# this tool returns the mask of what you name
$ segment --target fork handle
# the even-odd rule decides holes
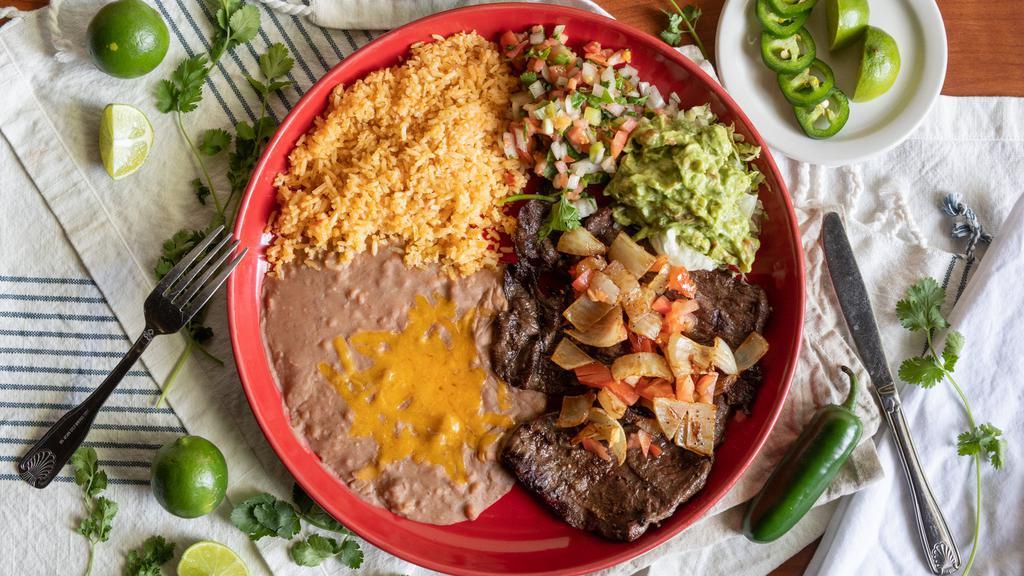
[[[893,432],[894,439],[907,479],[911,493],[921,541],[930,569],[934,574],[942,575],[954,573],[961,566],[961,559],[958,549],[929,485],[920,462],[906,421],[900,403],[895,402],[884,411]]]
[[[98,387],[80,404],[69,411],[54,424],[33,447],[26,452],[19,462],[18,468],[21,478],[34,487],[42,489],[48,485],[67,462],[85,438],[98,412],[115,388],[140,357],[157,333],[148,325],[122,359]]]

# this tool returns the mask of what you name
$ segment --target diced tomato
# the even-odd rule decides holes
[[[610,149],[610,156],[615,159],[622,151],[628,140],[629,133],[620,129],[615,134],[612,139]]]
[[[589,437],[582,439],[582,445],[584,449],[596,455],[607,462],[611,462],[611,457],[606,447],[598,441]]]
[[[719,374],[716,372],[702,375],[695,385],[695,401],[697,402],[710,404],[713,403],[713,398]]]
[[[568,179],[569,177],[567,173],[557,173],[552,180],[552,185],[557,189],[565,189],[568,184]]]
[[[567,81],[566,89],[570,92],[576,90],[579,81],[578,77],[574,76]]]
[[[623,402],[629,406],[633,405],[639,400],[640,396],[633,387],[623,382],[613,380],[604,387],[620,398]]]
[[[671,308],[665,316],[665,320],[663,324],[662,333],[666,340],[673,334],[684,333],[690,333],[695,328],[697,319],[693,312],[700,308],[695,300],[684,300],[676,300],[671,302]]]
[[[542,72],[546,61],[535,58],[529,59],[528,69],[536,73]]]
[[[672,266],[669,271],[669,275],[668,288],[683,295],[687,298],[694,298],[696,291],[696,285],[689,274],[685,267],[679,266]]]
[[[632,351],[635,352],[655,352],[655,345],[654,341],[642,335],[636,334],[629,331],[628,336]]]
[[[566,136],[569,141],[579,150],[590,143],[589,137],[584,127],[580,126],[579,121],[573,123],[573,126],[569,130]]]
[[[556,100],[562,98],[565,94],[564,90],[560,89],[556,89],[548,92],[547,98],[551,100]]]
[[[575,279],[572,284],[573,289],[578,293],[582,293],[588,289],[593,270],[589,268],[585,268]]]
[[[650,446],[650,452],[652,456],[656,458],[660,456],[663,452],[661,448],[656,444],[652,443]]]
[[[661,397],[674,398],[675,394],[672,385],[669,381],[658,378],[639,382],[636,387],[636,391],[639,396],[650,400]]]
[[[566,70],[565,66],[561,65],[550,65],[548,68],[549,76],[552,83],[554,83],[557,79],[566,75]]]
[[[574,371],[580,383],[586,386],[597,388],[604,388],[615,381],[611,373],[610,368],[600,363],[596,362],[576,368]]]
[[[599,53],[601,50],[601,44],[596,41],[591,41],[586,44],[583,48],[585,54],[595,53]]]
[[[668,258],[665,254],[660,254],[656,256],[655,260],[647,271],[658,273],[668,262]]]
[[[668,298],[663,295],[659,295],[653,302],[651,307],[655,311],[663,315],[667,315],[671,310],[672,302]]]
[[[695,387],[692,377],[690,375],[686,375],[676,379],[675,398],[682,401],[689,402],[693,402]]]
[[[513,59],[520,55],[528,43],[528,39],[520,39],[513,31],[507,31],[500,37],[500,44],[504,54],[508,59]]]
[[[620,129],[630,133],[635,129],[638,124],[637,120],[632,117],[626,117],[626,120],[620,125]]]

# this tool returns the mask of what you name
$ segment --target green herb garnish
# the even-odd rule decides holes
[[[696,24],[702,13],[700,9],[692,5],[687,5],[682,8],[673,0],[669,0],[675,12],[662,11],[668,18],[668,27],[660,33],[660,37],[671,46],[681,46],[683,34],[688,34],[698,48],[705,59],[709,59],[708,54],[695,28]]]
[[[289,539],[295,536],[300,530],[299,516],[292,505],[267,493],[261,493],[246,500],[234,507],[229,518],[234,526],[248,535],[251,540],[258,540],[266,536],[274,536]]]
[[[106,473],[99,468],[97,453],[93,447],[80,447],[73,454],[70,461],[74,471],[74,482],[82,489],[86,513],[77,530],[88,540],[88,558],[84,574],[89,576],[92,571],[96,544],[108,541],[113,520],[118,510],[117,503],[100,495],[106,488],[109,482]]]
[[[981,462],[984,458],[997,470],[1003,467],[1006,442],[1000,429],[989,423],[977,424],[966,395],[955,379],[953,373],[964,344],[964,337],[958,332],[948,329],[941,355],[936,351],[935,341],[939,333],[951,327],[940,310],[946,295],[944,289],[933,278],[924,278],[908,288],[905,297],[897,303],[896,312],[903,327],[912,332],[924,332],[926,339],[926,348],[924,354],[906,359],[899,368],[899,377],[906,382],[930,389],[944,378],[959,396],[970,428],[957,436],[957,454],[973,457],[976,481],[975,527],[971,553],[962,575],[966,576],[971,570],[979,545],[982,504]]]
[[[129,552],[127,556],[125,565],[122,571],[122,576],[162,576],[161,566],[171,560],[174,554],[175,544],[168,542],[161,536],[151,536],[145,540],[141,546]]]
[[[318,566],[329,557],[337,556],[348,568],[357,569],[363,564],[363,553],[358,543],[354,540],[348,539],[338,540],[317,534],[312,534],[304,540],[300,540],[290,548],[290,556],[297,565],[311,567]]]

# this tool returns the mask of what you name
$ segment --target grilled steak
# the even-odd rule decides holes
[[[651,524],[656,524],[671,515],[676,508],[704,486],[711,467],[711,460],[667,442],[659,432],[652,433],[653,442],[664,451],[659,457],[645,457],[638,448],[629,448],[625,464],[621,466],[603,460],[592,453],[570,443],[576,429],[559,429],[554,426],[557,415],[547,414],[520,426],[509,434],[502,453],[502,461],[526,487],[541,497],[557,514],[574,527],[597,532],[610,539],[632,541],[641,536]],[[628,435],[634,433],[638,426],[636,416],[627,416],[622,423]]]
[[[721,337],[734,349],[740,345],[752,331],[762,332],[770,312],[770,308],[764,290],[758,286],[749,284],[725,270],[697,271],[689,273],[697,286],[696,299],[700,307],[696,314],[698,321],[695,332],[690,337],[703,344],[710,344],[715,336]]]
[[[583,223],[583,227],[606,245],[611,245],[620,230],[614,222],[612,210],[609,206],[600,209],[585,219]]]

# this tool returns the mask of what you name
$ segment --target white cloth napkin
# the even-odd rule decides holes
[[[1020,381],[1024,373],[1024,335],[1019,328],[1024,319],[1024,291],[1017,282],[1024,272],[1024,199],[1022,195],[949,317],[951,324],[967,338],[955,376],[970,400],[977,423],[990,422],[1002,430],[1008,442],[1005,469],[998,471],[982,463],[983,517],[981,544],[972,570],[978,574],[1021,574],[1024,570],[1024,538],[1020,535],[1017,511],[1024,509],[1024,488],[1018,470],[1024,459],[1024,422],[1020,417],[1024,402]],[[910,497],[896,451],[887,433],[879,433],[880,454],[887,478],[844,500],[808,572],[841,575],[929,574],[919,543]],[[911,424],[923,467],[966,565],[974,532],[975,474],[969,458],[956,455],[956,435],[969,427],[956,396],[945,382],[930,391],[906,385],[902,391],[903,409]]]
[[[188,187],[195,171],[169,117],[153,109],[152,89],[185,55],[205,51],[210,32],[208,6],[201,0],[159,0],[154,3],[172,29],[172,47],[160,68],[139,81],[118,81],[100,74],[81,58],[68,66],[53,62],[44,24],[46,11],[0,29],[0,77],[6,89],[0,94],[0,176],[5,194],[27,195],[50,213],[48,227],[29,235],[36,223],[25,210],[13,213],[25,223],[2,237],[6,250],[0,251],[0,275],[12,270],[25,277],[52,276],[72,270],[93,283],[122,332],[133,335],[142,328],[141,303],[152,284],[151,271],[162,241],[181,227],[205,222]],[[921,128],[915,138],[876,163],[850,169],[826,169],[784,162],[782,168],[797,203],[808,256],[808,306],[801,366],[780,421],[754,466],[708,517],[667,544],[607,573],[628,574],[653,563],[652,573],[678,573],[677,565],[702,574],[766,573],[822,533],[830,512],[827,508],[816,509],[792,532],[773,545],[754,548],[737,534],[741,503],[750,497],[815,408],[844,397],[845,386],[835,373],[837,363],[859,365],[843,338],[816,247],[822,206],[845,206],[869,284],[878,288],[879,320],[889,326],[897,292],[922,274],[943,275],[951,262],[950,254],[918,246],[923,235],[906,214],[936,214],[934,193],[919,197],[899,192],[916,179],[933,178],[965,192],[987,222],[999,222],[1006,212],[999,200],[987,198],[977,170],[949,173],[959,162],[932,162],[924,172],[917,165],[951,148],[969,149],[971,163],[997,171],[1009,153],[983,134],[968,143],[957,142],[961,118],[978,116],[977,127],[991,115],[992,99],[942,100],[932,123]],[[239,77],[254,68],[256,55],[272,42],[285,42],[297,60],[292,76],[298,85],[271,99],[270,112],[279,120],[311,84],[340,59],[376,36],[372,31],[318,29],[303,18],[262,11],[263,29],[255,41],[227,53],[207,84],[202,106],[185,120],[191,133],[252,118],[254,97]],[[170,406],[188,431],[209,437],[227,453],[231,468],[230,501],[262,489],[286,496],[291,482],[253,422],[233,370],[192,359],[170,394]],[[139,533],[168,531],[186,540],[211,537],[228,543],[245,555],[254,573],[302,574],[288,559],[285,541],[263,539],[258,546],[265,565],[223,519],[227,506],[215,517],[186,524],[146,505],[147,487],[120,483],[112,488],[115,497],[136,498],[139,506],[124,506],[121,521],[132,528],[116,534],[107,549],[120,553],[140,540]],[[151,156],[139,173],[119,182],[110,181],[99,165],[95,145],[100,110],[108,102],[128,102],[145,110],[158,135]],[[40,539],[6,538],[0,544],[0,557],[7,563],[31,553],[40,573],[51,573],[56,559],[69,559],[82,541],[66,527],[71,509],[41,508],[29,488],[12,480],[0,493],[7,523],[21,532],[47,523],[53,528],[42,541],[62,541],[61,555],[35,544]],[[5,440],[38,436],[42,425],[20,430],[13,422],[26,421],[24,402],[72,403],[78,399],[61,390],[9,390],[0,385],[0,411],[0,450],[11,460],[25,447]],[[862,487],[880,475],[873,444],[866,441],[822,500],[829,501]],[[85,25],[102,0],[65,3],[59,19],[66,38],[79,47]],[[183,344],[177,338],[163,338],[144,357],[142,366],[161,383]],[[422,574],[427,572],[367,546],[367,571]],[[97,446],[115,478],[133,479],[117,446]],[[869,436],[878,426],[878,416],[866,392],[857,403]],[[210,315],[217,336],[214,351],[229,358],[223,313]],[[40,366],[40,359],[21,351],[4,358],[25,366]],[[120,555],[100,558],[105,573],[116,571]],[[123,443],[138,430],[110,430]],[[1006,126],[1020,126],[1010,101]],[[100,377],[80,378],[83,388],[96,383]],[[224,166],[214,166],[213,178],[223,178]],[[942,236],[936,227],[931,243],[941,245]],[[343,573],[336,563],[325,568],[326,573]],[[70,495],[60,495],[62,507],[70,507]],[[150,453],[141,453],[132,461],[144,463]],[[53,295],[48,283],[38,293]],[[135,465],[138,484],[146,481]],[[35,522],[44,511],[48,522]]]

